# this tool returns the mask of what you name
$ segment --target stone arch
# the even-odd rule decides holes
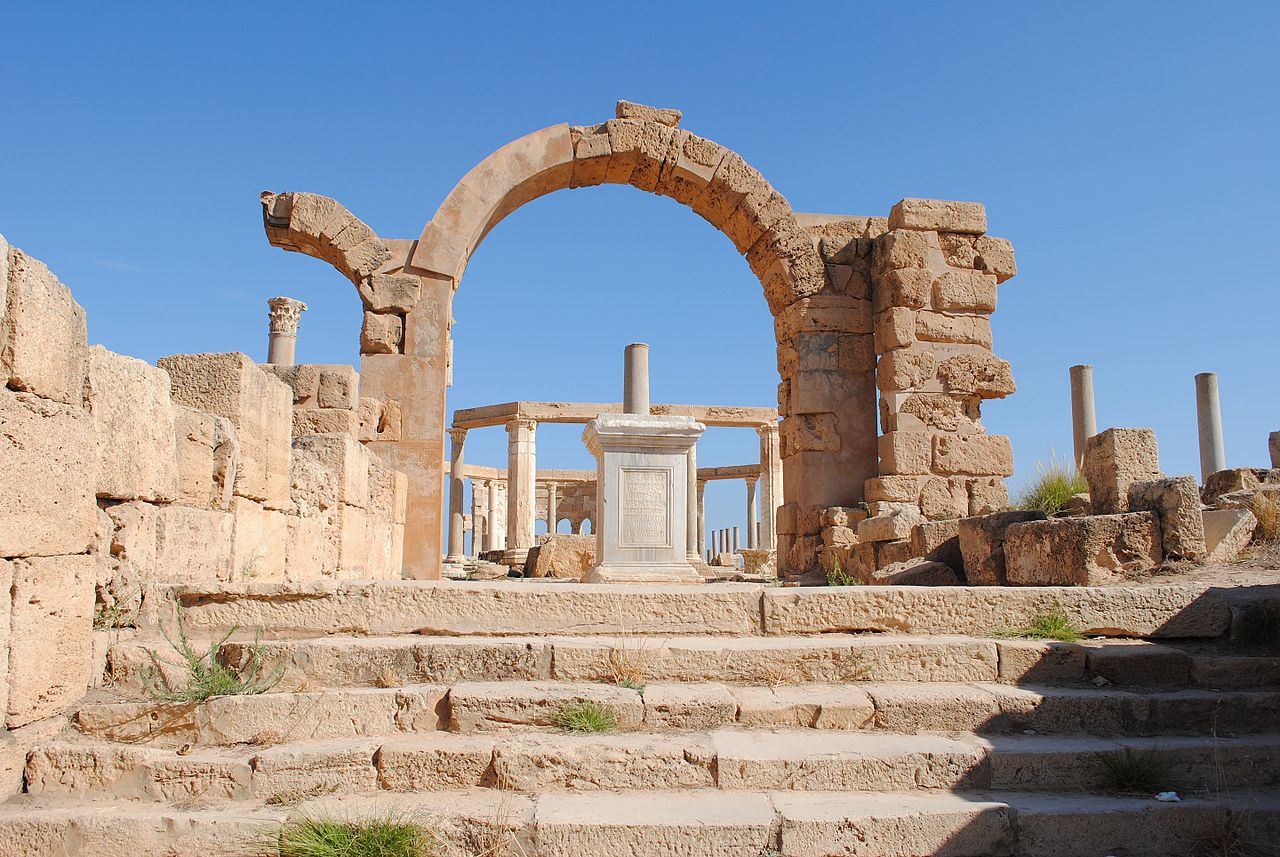
[[[361,337],[361,396],[395,417],[371,444],[390,466],[407,472],[410,481],[405,538],[405,571],[411,577],[438,578],[440,561],[441,472],[446,421],[445,388],[451,381],[451,302],[473,253],[496,224],[521,205],[556,190],[620,183],[671,198],[691,208],[729,238],[758,278],[775,323],[784,508],[778,527],[779,555],[785,555],[799,513],[807,508],[852,505],[863,498],[863,481],[877,475],[876,402],[870,285],[871,239],[883,231],[883,219],[803,215],[736,152],[678,127],[680,112],[618,102],[617,117],[596,125],[552,125],[508,143],[475,165],[444,199],[416,241],[381,238],[334,199],[299,193],[262,194],[266,231],[271,244],[327,260],[355,284],[366,309]]]

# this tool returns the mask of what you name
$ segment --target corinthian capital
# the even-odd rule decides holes
[[[285,297],[276,297],[268,300],[271,333],[282,334],[296,337],[301,314],[308,309],[306,303]]]

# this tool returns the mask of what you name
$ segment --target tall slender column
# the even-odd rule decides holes
[[[705,492],[706,480],[698,480],[696,490],[697,522],[696,530],[697,532],[697,542],[699,546],[705,548],[707,542],[705,528]]]
[[[295,353],[298,328],[301,314],[308,309],[306,303],[285,297],[276,297],[268,300],[270,325],[267,364],[291,366],[295,364]]]
[[[777,550],[776,524],[777,511],[783,502],[783,486],[779,436],[779,431],[776,423],[758,427],[760,439],[760,485],[761,503],[759,547],[769,550]]]
[[[687,455],[686,470],[686,557],[688,562],[696,566],[701,563],[701,556],[700,543],[698,532],[698,510],[699,484],[697,479],[696,444],[688,449]]]
[[[746,526],[747,540],[747,548],[752,549],[757,548],[757,520],[756,499],[757,477],[745,479],[747,494],[747,522]]]
[[[500,510],[499,497],[499,480],[495,479],[487,481],[489,526],[486,541],[486,550],[496,550],[502,548],[505,543],[503,537],[505,532],[506,522],[499,514]]]
[[[624,412],[628,414],[638,414],[649,415],[650,411],[648,362],[649,346],[643,343],[633,343],[626,347],[624,357]]]
[[[739,528],[735,526],[732,529],[732,545],[731,552],[736,553],[739,549]]]
[[[464,544],[465,523],[463,510],[464,490],[464,448],[467,429],[449,429],[451,441],[450,464],[450,484],[449,499],[450,521],[448,537],[446,562],[461,563],[465,561]]]
[[[1085,446],[1088,439],[1097,433],[1096,418],[1093,384],[1093,365],[1081,365],[1070,366],[1071,400],[1073,427],[1073,447],[1076,469],[1082,468]]]
[[[535,447],[536,421],[524,418],[518,418],[506,423],[509,438],[508,455],[508,472],[509,478],[507,544],[503,559],[504,565],[522,565],[535,541],[534,526],[536,507],[536,454]]]
[[[547,515],[548,533],[554,535],[556,531],[556,523],[558,519],[558,484],[553,481],[547,483]]]
[[[472,481],[473,513],[480,523],[473,538],[473,554],[478,557],[481,553],[491,550],[493,513],[493,497],[492,480],[485,479]],[[481,502],[481,497],[483,501],[483,514],[480,514]]]
[[[1226,469],[1226,464],[1218,386],[1217,373],[1207,372],[1195,375],[1199,444],[1202,479],[1202,484],[1213,473]]]

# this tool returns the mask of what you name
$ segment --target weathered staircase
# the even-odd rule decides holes
[[[25,793],[0,809],[0,855],[260,855],[273,830],[290,815],[343,816],[392,812],[424,820],[466,855],[549,857],[921,855],[1098,855],[1265,854],[1280,841],[1280,655],[1231,639],[1248,605],[1280,599],[1273,587],[1224,589],[1178,584],[1069,589],[919,588],[608,587],[502,581],[492,584],[407,582],[302,586],[260,585],[206,592],[162,587],[147,593],[140,632],[116,639],[107,654],[107,684],[83,703],[69,728],[29,754]],[[147,702],[140,681],[152,653],[173,658],[157,629],[178,602],[193,639],[207,640],[241,626],[222,654],[233,663],[251,657],[255,627],[263,660],[283,672],[268,694],[218,697],[200,705]],[[997,636],[1057,607],[1095,638],[1072,644]],[[1179,803],[1116,792],[1114,768],[1123,759],[1150,761]],[[574,735],[550,725],[567,702],[595,701],[617,717],[616,732]]]

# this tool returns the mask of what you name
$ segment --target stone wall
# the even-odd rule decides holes
[[[0,664],[0,701],[4,702],[4,727],[14,734],[0,742],[0,791],[12,787],[16,770],[8,757],[60,723],[56,717],[82,696],[95,670],[95,637],[131,622],[147,584],[157,582],[299,581],[324,578],[399,578],[407,481],[357,441],[359,404],[355,372],[349,367],[300,367],[287,384],[240,353],[175,355],[154,365],[87,344],[85,314],[68,289],[44,265],[0,239],[0,467]],[[297,421],[292,401],[300,396],[302,370],[314,370],[305,398],[318,416],[340,415],[338,423]]]

